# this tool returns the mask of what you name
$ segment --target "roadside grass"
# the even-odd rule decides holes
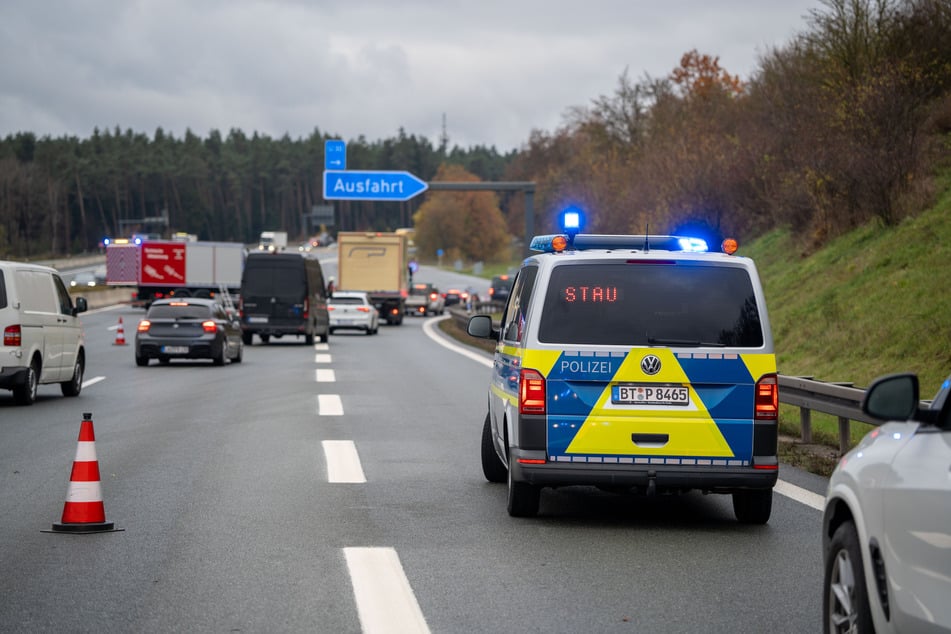
[[[756,261],[765,289],[780,374],[810,377],[820,381],[849,382],[862,389],[879,375],[908,371],[918,373],[924,399],[929,399],[951,372],[951,294],[944,288],[951,271],[951,178],[944,179],[945,187],[933,207],[890,228],[875,221],[836,239],[817,252],[802,256],[800,243],[788,230],[774,231],[739,251]],[[838,447],[838,418],[814,413],[812,420],[814,442]],[[780,416],[781,432],[799,437],[799,408],[782,406]],[[850,432],[853,445],[873,427],[852,420]]]

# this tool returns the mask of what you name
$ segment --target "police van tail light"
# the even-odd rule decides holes
[[[19,347],[21,344],[21,326],[18,324],[5,327],[3,335],[3,345],[8,346]]]
[[[762,377],[755,385],[754,410],[754,418],[758,420],[776,420],[778,416],[778,387],[777,376],[774,374],[769,374]]]
[[[522,369],[519,376],[519,414],[546,414],[546,383],[545,379],[538,371],[531,369]]]

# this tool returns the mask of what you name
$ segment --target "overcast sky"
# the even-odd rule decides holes
[[[633,80],[667,75],[689,49],[719,57],[722,68],[745,79],[757,68],[759,55],[806,30],[808,11],[823,8],[818,0],[358,0],[0,0],[0,136],[27,130],[38,135],[90,137],[94,128],[122,128],[152,135],[158,126],[180,138],[188,128],[204,138],[214,128],[225,134],[233,128],[275,136],[307,137],[315,128],[347,140],[363,135],[371,142],[395,136],[400,128],[438,144],[444,114],[451,146],[495,145],[501,152],[521,147],[534,129],[555,131],[570,107],[585,106],[600,95],[611,94],[625,68]]]

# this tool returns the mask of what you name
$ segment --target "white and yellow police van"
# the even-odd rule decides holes
[[[508,513],[513,516],[536,516],[542,487],[588,485],[650,494],[693,491],[732,494],[735,516],[741,523],[767,523],[778,473],[777,446],[778,393],[775,354],[762,286],[753,261],[735,255],[736,241],[724,241],[723,252],[709,252],[702,240],[672,236],[577,235],[580,219],[575,212],[563,214],[569,230],[562,235],[536,237],[530,246],[539,253],[523,260],[497,330],[489,315],[473,315],[468,324],[469,335],[497,340],[482,440],[482,468],[488,481],[508,483]]]

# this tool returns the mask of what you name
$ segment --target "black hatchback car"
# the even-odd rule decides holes
[[[172,359],[211,359],[215,365],[223,365],[229,360],[239,364],[243,357],[243,343],[240,323],[236,315],[229,314],[226,308],[213,299],[193,298],[173,299],[158,299],[152,303],[144,319],[139,322],[135,338],[135,360],[137,366],[147,366],[151,359],[158,359],[160,363],[167,364]]]

